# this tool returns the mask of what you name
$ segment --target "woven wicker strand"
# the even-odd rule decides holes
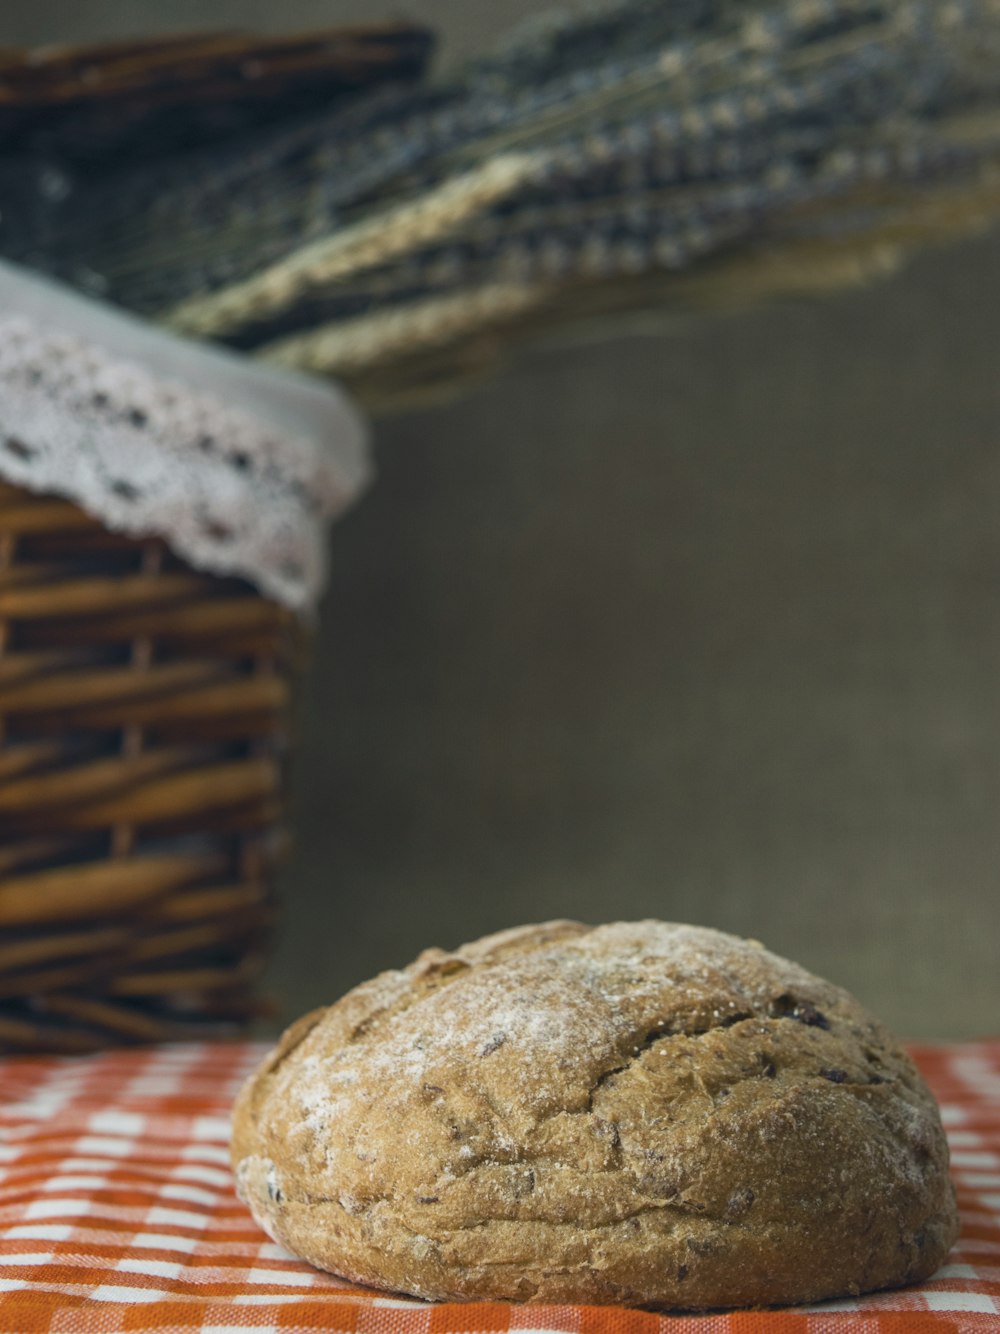
[[[137,540],[114,534],[66,501],[0,483],[0,1051],[95,1049],[111,1042],[158,1041],[225,1031],[250,1019],[260,1006],[254,994],[274,916],[272,875],[283,846],[282,793],[292,678],[301,653],[301,631],[294,615],[240,581],[199,574],[179,561],[159,539]]]

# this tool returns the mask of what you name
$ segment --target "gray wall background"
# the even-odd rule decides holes
[[[567,914],[593,921],[646,915],[701,922],[755,936],[847,986],[909,1038],[1000,1033],[1000,378],[1000,235],[923,257],[891,282],[824,300],[699,321],[668,332],[536,353],[455,402],[377,424],[378,485],[333,534],[333,577],[303,709],[296,789],[298,855],[286,878],[286,922],[271,978],[292,1013],[328,1000],[375,970],[517,921]],[[195,26],[311,26],[398,12],[399,5],[289,0],[278,9],[257,0],[147,2],[8,0],[0,16],[0,40],[11,43]],[[405,11],[445,30],[445,59],[485,43],[533,8],[530,3],[409,0]]]

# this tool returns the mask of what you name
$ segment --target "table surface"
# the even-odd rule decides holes
[[[256,1044],[190,1044],[77,1058],[25,1058],[0,1061],[0,1334],[109,1334],[113,1331],[169,1331],[175,1334],[226,1334],[230,1331],[348,1331],[359,1334],[502,1334],[507,1330],[602,1334],[839,1334],[931,1330],[1000,1331],[1000,1046],[1000,1042],[914,1048],[914,1054],[941,1102],[962,1212],[962,1236],[944,1268],[922,1287],[793,1310],[694,1316],[663,1316],[614,1308],[446,1304],[435,1306],[356,1288],[299,1261],[265,1238],[234,1194],[228,1166],[228,1110],[243,1078],[263,1052]]]

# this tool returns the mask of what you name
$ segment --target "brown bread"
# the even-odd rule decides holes
[[[756,944],[706,929],[648,921],[591,927],[561,921],[499,933],[449,953],[429,949],[407,969],[383,974],[295,1024],[243,1089],[235,1110],[232,1156],[241,1194],[270,1236],[314,1264],[369,1285],[434,1299],[612,1303],[694,1309],[809,1302],[918,1281],[941,1265],[958,1231],[946,1145],[934,1099],[907,1056],[850,995]]]

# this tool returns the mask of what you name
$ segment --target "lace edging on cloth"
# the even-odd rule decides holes
[[[5,311],[0,317],[0,476],[35,492],[54,492],[75,502],[111,528],[133,535],[159,535],[190,564],[213,573],[245,576],[265,593],[300,611],[312,608],[323,588],[326,521],[351,501],[367,479],[366,467],[345,470],[323,442],[225,402],[221,397],[157,372],[98,342]]]

